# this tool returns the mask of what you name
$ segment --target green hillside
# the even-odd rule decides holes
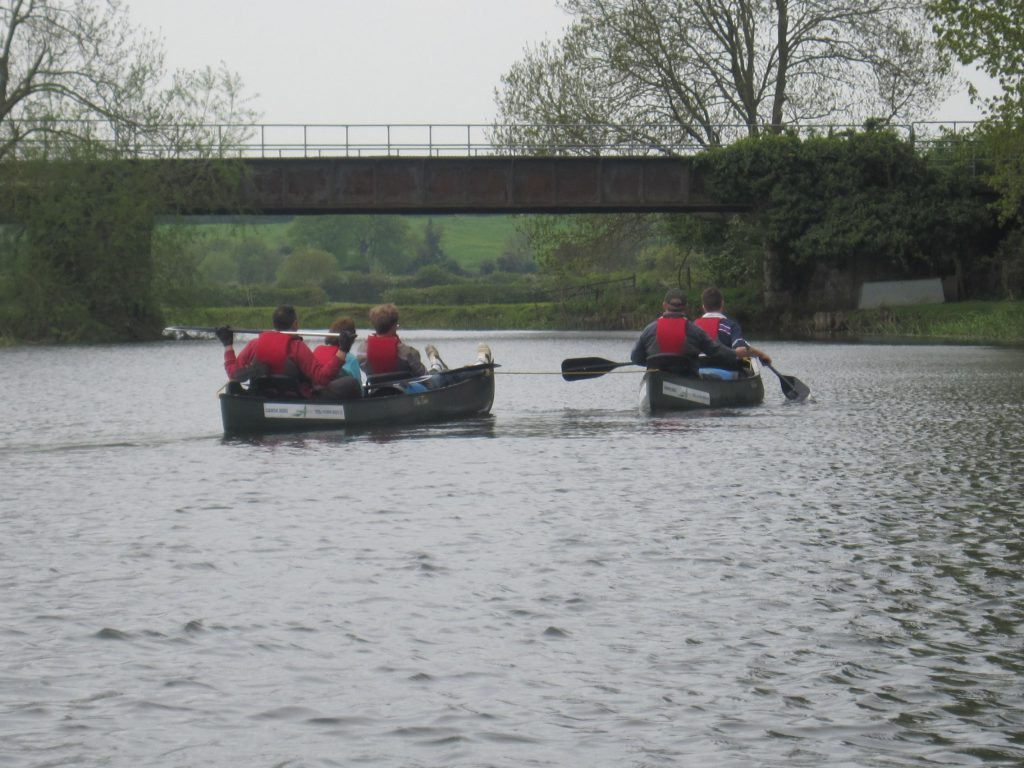
[[[408,217],[410,223],[420,232],[425,227],[429,218],[433,218],[434,225],[442,229],[442,249],[464,269],[471,272],[477,272],[481,262],[489,259],[494,260],[501,256],[510,237],[515,234],[516,217],[508,215],[443,215],[432,217]]]
[[[482,261],[496,260],[504,251],[509,240],[514,234],[517,217],[509,215],[439,215],[435,216],[409,216],[405,218],[416,238],[421,238],[428,221],[433,219],[434,225],[442,230],[441,248],[467,272],[477,272]],[[247,238],[260,238],[274,251],[289,246],[288,230],[291,222],[290,217],[192,217],[179,224],[169,220],[163,223],[168,226],[197,226],[203,236],[212,240],[241,240]]]

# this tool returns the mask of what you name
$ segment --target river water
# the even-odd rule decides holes
[[[413,344],[435,341],[450,365],[473,360],[477,341],[489,340],[500,367],[492,416],[457,423],[355,434],[327,433],[255,439],[223,439],[215,394],[223,379],[218,342],[0,350],[3,487],[0,523],[0,766],[960,766],[1024,764],[1024,555],[1020,470],[1024,462],[1024,350],[975,347],[771,343],[777,368],[810,385],[810,401],[790,404],[770,373],[762,407],[724,412],[646,416],[637,412],[635,368],[569,384],[557,375],[562,358],[593,355],[627,361],[632,334],[408,333]]]

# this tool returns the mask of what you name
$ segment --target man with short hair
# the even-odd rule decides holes
[[[224,346],[224,366],[230,380],[237,381],[252,377],[257,369],[261,375],[284,375],[297,378],[300,390],[307,397],[313,395],[313,387],[325,387],[337,374],[348,353],[339,347],[337,352],[329,361],[322,363],[316,360],[313,353],[298,334],[298,316],[292,305],[280,305],[275,310],[272,319],[274,330],[261,332],[256,338],[251,340],[236,358],[233,346],[233,331],[227,326],[216,329],[216,334]]]
[[[644,328],[631,353],[630,360],[637,365],[646,365],[649,358],[655,355],[681,355],[678,367],[687,373],[696,375],[699,355],[704,354],[712,365],[735,368],[739,365],[736,354],[710,337],[694,323],[685,318],[686,302],[685,295],[680,289],[672,289],[665,294],[661,316]]]
[[[724,313],[724,297],[717,287],[712,286],[705,289],[702,294],[702,303],[704,314],[694,322],[712,338],[736,353],[738,357],[757,357],[767,364],[771,364],[770,355],[752,346],[744,337],[739,322]]]

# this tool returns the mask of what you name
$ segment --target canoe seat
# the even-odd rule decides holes
[[[284,375],[267,375],[253,378],[249,387],[249,393],[265,397],[292,398],[305,399],[300,383],[296,378]]]
[[[695,370],[693,360],[685,356],[665,353],[649,355],[646,361],[647,368],[654,368],[662,371],[687,375],[693,375]]]
[[[718,368],[700,368],[697,373],[701,379],[732,380],[737,380],[739,377],[739,372],[737,371]]]

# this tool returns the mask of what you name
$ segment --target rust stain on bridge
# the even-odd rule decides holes
[[[267,214],[388,213],[571,213],[594,212],[722,212],[746,210],[744,205],[714,203],[705,193],[702,179],[685,158],[583,158],[493,157],[478,158],[377,157],[371,158],[277,159],[246,159],[249,173],[243,187],[243,204],[251,211]]]

